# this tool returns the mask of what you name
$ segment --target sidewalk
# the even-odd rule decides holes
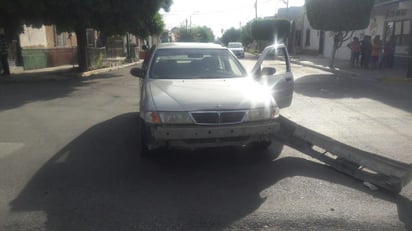
[[[29,82],[50,81],[54,81],[70,79],[76,78],[89,77],[100,73],[109,72],[118,69],[127,67],[141,63],[141,61],[134,62],[115,66],[106,68],[98,69],[85,72],[76,72],[77,66],[67,65],[55,67],[46,68],[31,70],[25,70],[20,67],[11,66],[11,76],[0,76],[0,84],[5,83],[16,83]]]
[[[323,70],[337,74],[364,80],[381,81],[408,83],[412,83],[412,78],[406,78],[407,69],[390,69],[374,70],[355,68],[351,68],[349,60],[335,59],[335,69],[329,68],[330,59],[322,56],[298,55],[291,57],[292,63],[315,68]]]

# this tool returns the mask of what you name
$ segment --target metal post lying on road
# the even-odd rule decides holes
[[[405,185],[406,185],[412,180],[412,165],[408,164],[375,154],[364,151],[342,143],[331,138],[301,126],[282,116],[279,118],[281,126],[280,130],[275,137],[285,144],[323,162],[341,172],[354,177],[365,182],[368,182],[395,193],[399,193]]]

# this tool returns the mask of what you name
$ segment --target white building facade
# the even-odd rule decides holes
[[[355,36],[362,40],[364,36],[369,35],[372,39],[378,34],[384,41],[388,41],[393,37],[395,44],[395,62],[399,63],[402,66],[406,65],[406,59],[409,57],[408,52],[410,39],[412,39],[411,32],[412,10],[412,0],[377,0],[372,11],[369,26],[363,30],[353,31],[353,35],[337,50],[335,58],[350,60],[350,49],[346,46]],[[302,26],[297,24],[296,28],[301,28],[301,41],[299,44],[295,44],[301,52],[303,52],[322,55],[330,58],[332,54],[333,44],[333,32],[315,30],[311,27],[304,11],[303,10],[302,20],[295,20],[303,22]]]

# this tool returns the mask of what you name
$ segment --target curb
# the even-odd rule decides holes
[[[66,72],[61,70],[51,71],[46,71],[42,72],[40,69],[38,72],[20,73],[13,75],[4,77],[0,75],[0,84],[15,83],[41,82],[46,81],[55,81],[72,79],[79,78],[88,78],[94,75],[111,71],[124,68],[131,66],[136,65],[143,61],[138,61],[136,62],[129,63],[122,65],[114,66],[112,67],[83,72],[83,73],[70,72]]]
[[[412,84],[412,78],[402,77],[387,77],[383,76],[377,77],[373,77],[366,75],[366,76],[362,73],[360,73],[349,71],[337,69],[332,69],[328,67],[319,65],[305,63],[301,61],[293,60],[291,60],[291,63],[299,65],[313,68],[318,69],[336,74],[342,76],[355,79],[358,80],[367,80],[381,82],[387,83],[391,83]]]
[[[321,70],[330,72],[336,74],[341,74],[355,77],[358,76],[359,76],[359,74],[354,72],[342,70],[336,69],[332,69],[328,67],[311,64],[304,63],[300,61],[292,60],[291,59],[291,63],[296,64],[303,66],[319,69]]]
[[[88,77],[98,74],[108,72],[115,70],[120,69],[131,66],[136,65],[142,62],[143,61],[136,61],[138,62],[134,62],[122,65],[115,66],[101,69],[98,69],[81,73],[80,76],[81,77],[85,78]]]

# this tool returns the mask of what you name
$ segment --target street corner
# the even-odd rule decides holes
[[[19,83],[37,82],[48,81],[56,81],[72,79],[83,78],[91,77],[91,76],[112,71],[123,68],[125,68],[142,63],[142,61],[138,60],[140,61],[118,65],[106,68],[97,69],[89,71],[84,72],[80,72],[71,66],[70,68],[64,67],[58,67],[50,68],[35,70],[24,71],[14,72],[10,75],[4,76],[0,76],[0,84]]]

